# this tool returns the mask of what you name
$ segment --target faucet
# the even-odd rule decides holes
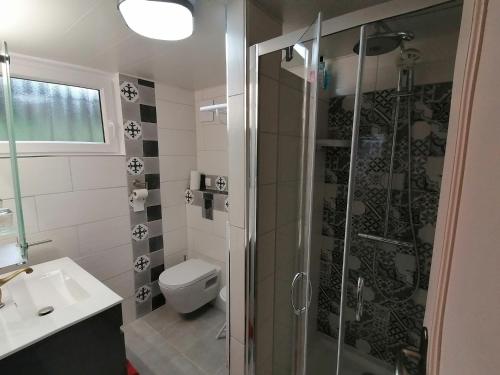
[[[0,278],[0,308],[4,307],[5,305],[2,301],[2,294],[1,287],[8,282],[20,274],[24,272],[27,274],[33,273],[33,269],[30,267],[25,267],[13,272],[4,278]]]

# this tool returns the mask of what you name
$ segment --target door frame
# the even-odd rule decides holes
[[[448,291],[462,190],[471,116],[487,11],[488,0],[464,0],[458,45],[454,70],[452,96],[442,183],[438,208],[436,228],[424,324],[429,330],[429,344],[427,362],[427,374],[432,375],[439,375],[442,338],[446,300]],[[252,165],[252,156],[250,149],[258,146],[252,143],[252,134],[256,135],[258,104],[258,58],[263,55],[280,50],[295,43],[306,30],[304,28],[249,47],[248,118],[247,134],[249,141],[247,155],[250,164],[249,179],[247,190],[248,208],[248,222],[251,227],[256,224],[256,189]],[[387,2],[323,21],[321,36],[325,36],[376,21],[409,13],[449,2],[458,2],[453,0],[392,0]],[[246,326],[246,375],[254,375],[254,364],[255,342],[253,337],[255,298],[255,289],[253,283],[255,279],[255,239],[250,230],[248,251],[246,251]],[[254,165],[256,172],[256,159]]]
[[[464,0],[463,5],[461,25],[454,71],[451,107],[441,189],[439,203],[428,292],[424,324],[429,328],[429,341],[427,363],[427,374],[432,375],[439,375],[445,311],[452,264],[457,226],[460,209],[462,190],[467,152],[467,147],[479,65],[480,61],[487,12],[488,0]]]

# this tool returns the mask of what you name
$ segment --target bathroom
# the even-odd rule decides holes
[[[0,373],[160,375],[327,375],[442,375],[494,374],[498,368],[498,292],[499,160],[497,119],[500,52],[496,42],[500,4],[492,0],[387,0],[291,2],[284,0],[52,0],[0,0],[4,22],[0,23],[0,299]]]
[[[169,373],[226,374],[226,318],[227,250],[226,225],[228,213],[228,171],[224,33],[224,2],[196,6],[198,32],[186,43],[148,39],[128,29],[115,2],[55,2],[47,9],[33,1],[4,3],[9,13],[20,18],[4,25],[0,33],[9,47],[12,98],[16,131],[20,193],[26,241],[30,244],[26,265],[36,265],[67,257],[121,297],[126,358],[139,374]],[[10,226],[15,226],[17,212],[7,138],[4,98],[2,89],[2,156],[0,160],[0,196],[3,208],[11,210]],[[202,45],[213,45],[204,67],[197,66],[195,51]],[[19,232],[2,235],[2,245],[14,244]],[[33,24],[29,31],[14,27],[20,23]],[[9,287],[15,279],[2,288],[7,303]],[[11,260],[2,247],[3,266]],[[3,268],[3,274],[19,266]],[[57,314],[57,303],[42,302],[53,306]],[[49,141],[30,144],[22,141]],[[182,57],[172,61],[172,53]],[[176,264],[185,266],[175,271]],[[168,46],[155,53],[163,44]]]

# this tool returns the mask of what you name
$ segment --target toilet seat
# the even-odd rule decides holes
[[[219,270],[219,268],[200,259],[190,259],[162,272],[159,278],[159,286],[170,290],[184,288],[193,284],[200,280],[210,277],[217,274]]]

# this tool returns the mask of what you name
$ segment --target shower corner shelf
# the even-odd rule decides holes
[[[350,141],[348,140],[334,139],[318,139],[317,141],[316,139],[316,144],[321,147],[325,147],[327,148],[331,147],[346,148],[350,147]]]

